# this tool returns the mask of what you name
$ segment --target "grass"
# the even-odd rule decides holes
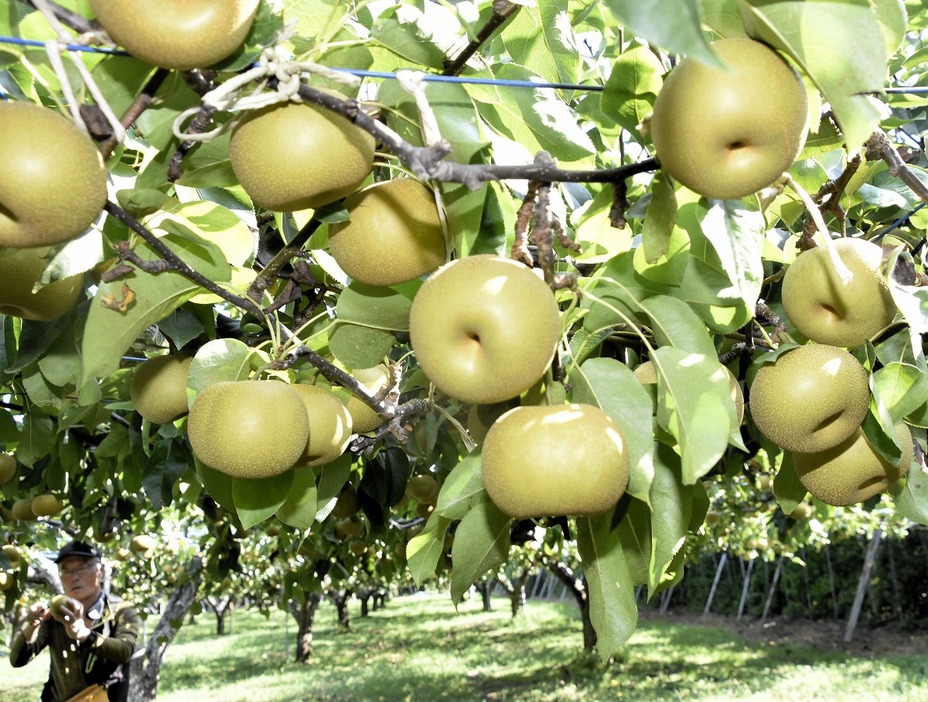
[[[276,611],[267,619],[255,612],[237,611],[232,634],[215,637],[213,616],[204,613],[194,625],[185,625],[167,654],[157,699],[162,702],[221,699],[225,701],[274,702],[305,700],[336,702],[430,700],[522,700],[530,702],[593,702],[609,700],[713,702],[800,699],[807,701],[875,702],[928,699],[928,662],[921,656],[856,657],[843,652],[746,641],[722,628],[683,625],[653,620],[643,622],[621,654],[607,666],[581,651],[581,631],[574,607],[565,604],[530,601],[525,615],[512,621],[506,600],[494,601],[494,612],[483,613],[478,602],[466,602],[455,612],[447,595],[419,595],[396,598],[366,619],[354,617],[351,632],[336,632],[334,608],[324,604],[317,615],[314,658],[309,665],[294,664],[295,630],[293,620]],[[48,669],[45,655],[23,669],[11,669],[5,659],[0,664],[0,701],[25,702],[36,699]]]

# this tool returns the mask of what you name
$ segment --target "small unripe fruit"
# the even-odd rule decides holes
[[[153,551],[157,545],[157,541],[151,536],[147,534],[139,534],[134,536],[130,543],[130,549],[132,552],[142,554]]]
[[[3,452],[4,453],[0,453],[0,485],[3,485],[9,482],[16,475],[17,469],[17,464],[15,459],[11,454]]]
[[[60,513],[63,508],[63,504],[58,498],[51,494],[43,494],[35,497],[30,504],[32,512],[38,517],[47,516],[54,516]]]
[[[405,492],[408,497],[421,503],[434,504],[439,492],[440,485],[433,475],[418,474],[410,477],[407,483]]]
[[[188,403],[186,390],[187,376],[193,358],[181,358],[171,355],[150,357],[135,369],[130,386],[130,398],[141,416],[153,423],[161,424],[171,422],[188,412]]]

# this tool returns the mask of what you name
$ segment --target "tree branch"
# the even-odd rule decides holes
[[[866,143],[867,155],[868,160],[879,158],[886,162],[889,167],[890,174],[900,179],[924,202],[928,203],[928,188],[905,163],[886,135],[881,131],[875,131]]]
[[[304,99],[340,114],[377,138],[408,167],[419,180],[433,180],[462,183],[472,190],[478,189],[484,182],[514,179],[523,179],[542,182],[586,182],[615,183],[637,174],[655,170],[660,166],[655,158],[649,158],[636,163],[609,169],[577,170],[562,170],[547,153],[541,151],[532,165],[465,164],[446,160],[452,146],[445,140],[433,145],[421,147],[410,144],[394,131],[362,110],[357,101],[342,98],[303,84],[299,89],[299,95]]]
[[[492,14],[486,23],[478,32],[472,41],[453,59],[446,59],[443,74],[450,76],[458,76],[465,69],[467,61],[479,50],[481,46],[489,40],[504,23],[516,13],[521,6],[507,0],[494,0]]]

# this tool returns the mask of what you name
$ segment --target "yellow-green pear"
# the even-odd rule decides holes
[[[756,426],[765,437],[784,450],[801,453],[813,453],[827,450],[848,439],[861,425],[869,409],[870,395],[868,374],[858,360],[844,349],[834,346],[810,343],[784,352],[771,363],[762,364],[750,386],[749,407]]]
[[[260,0],[159,0],[155,2],[139,2],[135,0],[89,0],[96,19],[115,42],[139,59],[164,68],[187,70],[210,67],[239,50],[251,28]]]
[[[4,281],[0,289],[0,314],[17,317],[28,320],[49,321],[61,316],[73,308],[80,298],[83,288],[83,274],[78,274],[56,280],[34,291],[35,286],[48,264],[49,248],[0,249],[0,280]],[[0,219],[2,219],[2,203],[0,203]]]
[[[481,462],[482,478],[491,500],[505,513],[514,518],[534,518],[559,515],[589,516],[603,513],[615,506],[626,490],[629,477],[629,466],[626,444],[618,424],[598,407],[584,404],[568,404],[548,406],[521,406],[506,412],[491,427],[484,441]]]
[[[906,473],[915,456],[911,432],[904,422],[895,424],[895,431],[903,450],[899,465],[893,465],[881,456],[868,442],[862,429],[858,430],[847,440],[823,452],[811,454],[793,454],[796,472],[802,485],[815,497],[821,501],[834,506],[847,506],[861,502],[884,491]]]
[[[742,198],[770,185],[790,167],[804,145],[808,110],[808,99],[801,79],[792,67],[774,51],[762,43],[746,38],[725,38],[712,43],[711,48],[725,66],[717,68],[692,57],[685,58],[671,71],[656,98],[650,124],[650,132],[657,156],[663,169],[686,187],[708,198],[725,199]]]
[[[386,421],[368,405],[344,388],[334,387],[333,392],[346,406],[352,418],[352,428],[355,433],[361,434],[375,430]],[[392,371],[385,365],[381,364],[370,368],[348,370],[349,374],[372,396],[376,394],[393,381]]]
[[[309,420],[305,405],[299,393],[286,383],[267,380],[248,380],[244,381],[221,381],[208,386],[197,395],[190,409],[187,421],[188,436],[194,455],[206,465],[233,477],[257,479],[271,477],[289,470],[304,455],[309,437]]]
[[[231,165],[237,178],[254,203],[268,210],[289,211],[317,208],[343,198],[356,190],[371,172],[374,154],[374,139],[339,114],[305,103],[285,103],[254,111],[245,117],[233,130],[230,145]]]
[[[551,364],[561,334],[558,304],[546,283],[525,265],[514,260],[483,254],[455,260],[444,265],[429,277],[416,294],[410,311],[409,328],[411,346],[423,371],[441,392],[464,403],[489,404],[516,397],[534,385]]]
[[[61,512],[64,505],[55,495],[46,493],[34,497],[30,506],[33,513],[38,517],[44,517],[55,516]]]
[[[300,467],[322,465],[336,459],[345,452],[352,434],[352,421],[351,416],[344,404],[328,389],[314,385],[296,384],[291,386],[300,396],[305,406],[309,421],[309,433],[304,455],[297,461]]]
[[[17,464],[15,459],[11,454],[4,452],[0,452],[0,485],[3,485],[11,481],[16,474],[17,470]]]
[[[885,277],[881,272],[882,248],[877,244],[861,239],[841,238],[832,242],[838,256],[850,271],[851,277],[844,282],[834,268],[828,252],[823,245],[801,253],[787,269],[783,279],[781,296],[784,309],[789,320],[802,335],[815,342],[837,346],[853,348],[861,345],[889,325],[898,312]]]
[[[180,357],[172,355],[150,357],[135,369],[130,386],[130,398],[140,415],[151,422],[160,424],[171,422],[188,412],[188,404],[186,388],[188,371],[192,362],[192,357]]]
[[[350,216],[349,221],[332,225],[329,230],[329,251],[343,271],[356,281],[370,286],[389,286],[413,280],[436,269],[446,261],[446,247],[439,213],[432,190],[420,181],[408,177],[374,184],[347,198],[345,204]]]
[[[106,201],[107,171],[99,151],[89,135],[69,119],[54,110],[28,102],[12,100],[0,100],[0,151],[4,164],[0,171],[0,247],[26,248],[31,247],[48,247],[71,240],[88,229],[101,212]]]

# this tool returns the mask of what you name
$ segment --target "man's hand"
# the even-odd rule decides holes
[[[25,624],[22,631],[27,643],[33,643],[36,638],[38,630],[42,623],[51,617],[51,611],[46,603],[35,603],[27,611],[25,619]]]
[[[90,635],[91,631],[84,621],[84,609],[82,604],[76,600],[72,599],[66,604],[62,605],[60,609],[61,619],[66,632],[69,637],[77,641],[83,641]]]

